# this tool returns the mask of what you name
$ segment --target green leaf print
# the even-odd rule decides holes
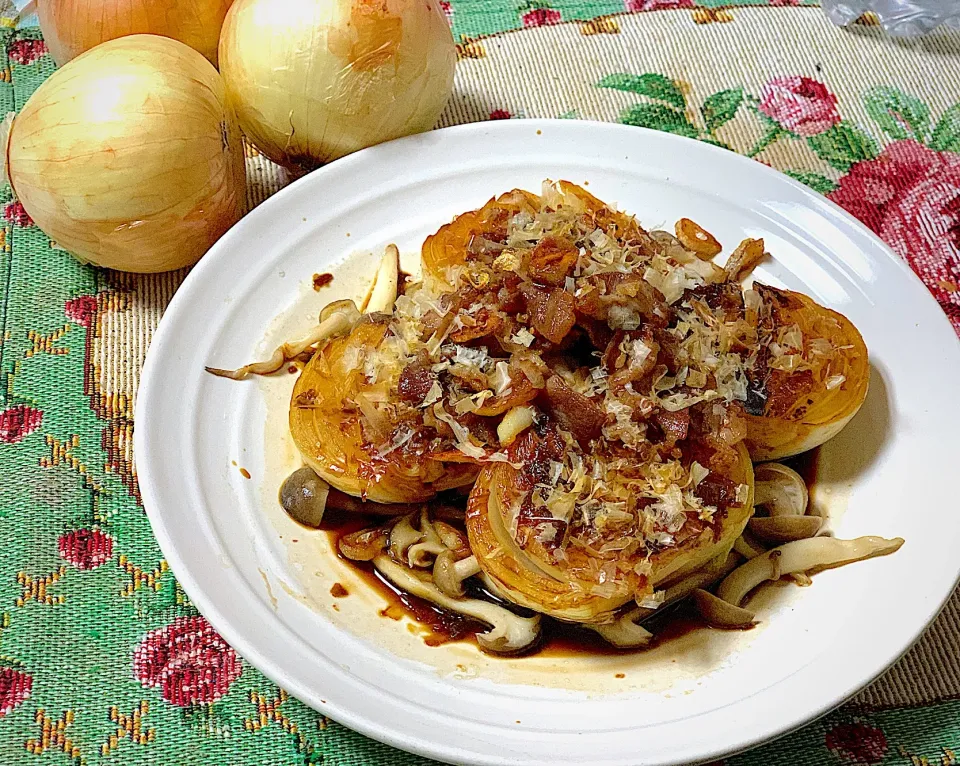
[[[615,73],[605,77],[598,83],[598,87],[608,88],[646,96],[671,105],[680,109],[685,109],[686,101],[682,92],[673,81],[661,74],[651,73],[636,75],[625,73]]]
[[[624,110],[618,121],[624,124],[655,129],[693,138],[698,136],[696,129],[686,118],[683,114],[676,110],[659,104],[638,104]]]
[[[868,90],[864,95],[864,100],[867,111],[870,115],[890,137],[896,140],[914,138],[923,142],[929,130],[930,120],[929,108],[921,101],[895,88],[886,86],[877,86]]]
[[[856,125],[846,121],[842,121],[821,134],[809,137],[807,141],[812,150],[822,159],[836,169],[845,173],[857,162],[875,158],[879,151],[876,141]]]
[[[946,110],[933,131],[929,144],[931,148],[937,151],[943,151],[960,152],[960,102]]]
[[[722,91],[713,94],[705,100],[701,110],[707,129],[713,132],[734,117],[744,100],[744,93],[742,88],[736,88]]]
[[[806,185],[821,194],[825,195],[833,191],[837,188],[838,184],[829,178],[819,173],[785,170],[785,174],[794,179]]]

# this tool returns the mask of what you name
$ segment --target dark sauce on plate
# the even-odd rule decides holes
[[[341,556],[369,587],[381,594],[387,604],[379,613],[384,619],[397,620],[408,617],[415,623],[424,642],[431,647],[454,642],[474,642],[474,635],[487,629],[484,624],[401,591],[380,575],[371,563],[353,561]],[[541,641],[523,654],[537,654],[549,657],[567,657],[589,655],[610,656],[645,651],[648,647],[637,649],[619,649],[608,643],[595,632],[581,626],[547,618],[543,620]],[[655,635],[651,647],[664,644],[708,627],[687,599],[665,608],[642,624]],[[339,550],[338,543],[341,536],[383,523],[383,517],[328,509],[319,528],[327,533],[335,550]],[[783,462],[798,472],[811,489],[816,481],[819,452],[817,448]],[[468,596],[485,599],[522,614],[530,614],[527,610],[501,600],[472,580],[467,582]]]

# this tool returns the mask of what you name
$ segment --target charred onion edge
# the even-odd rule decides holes
[[[877,556],[888,555],[899,549],[904,542],[902,538],[886,539],[874,536],[865,536],[849,540],[821,537],[789,542],[748,561],[736,569],[723,580],[718,589],[717,595],[726,602],[738,606],[751,591],[763,582],[792,573],[817,571]]]
[[[476,634],[477,642],[484,650],[499,654],[514,654],[522,652],[535,644],[540,635],[540,614],[524,618],[500,606],[477,599],[458,599],[447,596],[434,583],[423,580],[385,555],[381,555],[372,560],[374,567],[397,587],[406,592],[446,609],[480,621],[489,626],[489,630]]]

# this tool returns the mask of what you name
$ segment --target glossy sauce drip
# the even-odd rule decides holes
[[[388,605],[379,612],[385,619],[398,620],[405,616],[417,623],[424,642],[431,647],[462,640],[474,643],[474,635],[487,629],[483,624],[400,591],[378,573],[370,563],[354,561],[340,557],[352,566],[368,586],[381,594]],[[619,649],[609,644],[596,633],[583,627],[546,618],[542,623],[542,640],[527,653],[555,657],[581,656],[585,654],[607,656],[642,651],[646,649]],[[642,624],[654,634],[653,647],[709,627],[687,600],[667,608]],[[384,522],[383,518],[331,509],[325,514],[320,528],[330,536],[331,545],[337,550],[340,537]],[[811,489],[816,479],[819,452],[818,448],[783,462],[798,472]],[[471,580],[467,583],[469,596],[488,600],[520,612],[524,611],[497,598]]]

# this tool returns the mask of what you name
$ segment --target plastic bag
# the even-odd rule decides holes
[[[849,25],[867,11],[872,11],[877,14],[884,29],[891,35],[903,37],[913,37],[929,33],[942,24],[960,30],[960,0],[823,0],[823,7],[831,21],[841,26]]]

